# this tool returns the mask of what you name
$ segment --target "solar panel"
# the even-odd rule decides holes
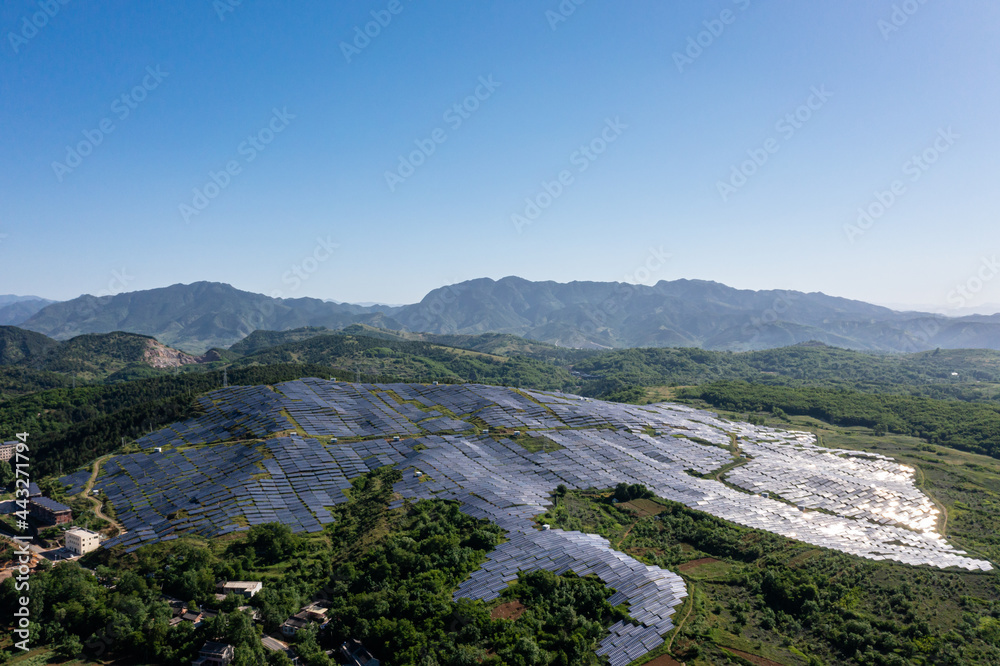
[[[533,528],[532,518],[545,511],[552,491],[560,482],[572,488],[612,487],[618,483],[642,483],[659,495],[734,522],[871,559],[988,571],[990,565],[954,548],[934,531],[938,511],[914,483],[913,470],[886,457],[818,447],[812,435],[726,421],[708,412],[671,404],[636,406],[601,402],[564,394],[475,385],[371,385],[304,379],[268,387],[231,387],[203,397],[204,415],[166,428],[139,440],[144,447],[169,446],[162,454],[119,455],[106,463],[98,483],[112,501],[128,534],[105,543],[132,548],[188,531],[214,536],[277,520],[297,531],[318,531],[334,520],[327,508],[345,501],[350,479],[387,465],[404,471],[391,507],[433,497],[458,501],[464,513],[493,521],[510,536],[456,592],[456,597],[495,599],[518,572],[539,569],[596,573],[616,591],[613,603],[628,601],[640,626],[616,624],[599,648],[612,664],[626,664],[659,645],[686,590],[681,579],[669,572],[637,562],[594,535]],[[687,473],[708,474],[732,462],[731,437],[752,460],[727,472],[726,484]],[[541,434],[560,448],[531,454],[519,442]],[[485,435],[470,422],[472,416],[489,427]],[[297,428],[310,436],[277,436]],[[231,445],[220,443],[235,438],[257,441]],[[503,433],[517,430],[523,435],[512,440]],[[794,501],[803,511],[776,498]]]

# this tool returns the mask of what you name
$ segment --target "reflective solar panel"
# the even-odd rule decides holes
[[[391,508],[428,497],[455,500],[468,515],[493,521],[510,536],[456,592],[456,597],[494,599],[519,572],[540,569],[594,573],[616,591],[611,603],[628,602],[640,626],[616,624],[599,648],[612,664],[626,664],[658,646],[686,592],[681,578],[615,551],[600,536],[533,528],[532,518],[547,510],[551,491],[561,482],[572,488],[608,488],[621,482],[643,484],[659,495],[724,519],[870,559],[987,571],[991,566],[956,549],[935,531],[938,510],[915,485],[914,470],[883,456],[818,447],[811,433],[781,431],[723,420],[711,413],[668,403],[640,406],[600,402],[566,394],[475,385],[352,384],[305,378],[273,387],[235,387],[214,391],[201,399],[206,414],[161,430],[140,440],[142,447],[164,446],[163,454],[142,453],[113,458],[104,465],[97,485],[107,493],[128,533],[105,543],[132,548],[186,531],[212,536],[278,520],[298,531],[318,531],[334,520],[327,508],[345,501],[351,478],[387,465],[403,471]],[[687,473],[708,474],[732,462],[731,439],[752,460],[727,472],[724,483]],[[556,445],[534,454],[520,444],[540,435]],[[297,430],[310,436],[276,436]],[[488,425],[486,435],[469,420]],[[232,438],[250,442],[223,445]]]

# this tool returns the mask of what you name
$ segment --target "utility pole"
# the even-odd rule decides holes
[[[223,387],[226,388],[228,387],[228,379],[227,368],[224,368],[223,373],[224,371],[223,382]]]

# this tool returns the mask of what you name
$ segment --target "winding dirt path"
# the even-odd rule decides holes
[[[636,520],[629,526],[617,544],[614,550],[621,550],[621,546],[628,536],[635,525],[637,524],[638,520]]]
[[[92,489],[100,470],[100,466],[102,462],[110,458],[112,454],[108,454],[95,460],[93,470],[90,478],[84,488],[84,494],[94,505],[95,514],[100,518],[108,522],[117,530],[116,535],[124,533],[124,529],[122,525],[115,520],[103,513],[103,503],[97,498],[92,495]]]
[[[666,644],[666,651],[670,651],[675,637],[681,632],[684,624],[689,617],[694,607],[693,588],[685,582],[689,591],[688,602],[688,607],[684,616],[676,626],[669,640]],[[634,526],[641,520],[637,517],[627,529],[615,547],[615,550],[621,550],[621,546],[628,536]],[[669,658],[674,659],[668,655],[664,655]]]
[[[690,616],[694,606],[694,593],[693,586],[690,585],[685,581],[688,591],[688,607],[683,618],[678,623],[666,644],[666,649],[669,653],[671,651],[674,640],[681,632],[685,623]]]

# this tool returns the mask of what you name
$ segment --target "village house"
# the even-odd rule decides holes
[[[232,645],[209,641],[205,643],[199,651],[199,657],[192,661],[192,666],[228,666],[232,661],[235,655],[234,647]]]
[[[247,598],[251,598],[257,594],[262,588],[262,582],[258,581],[226,581],[218,583],[216,587],[222,595],[235,594],[243,596]]]

